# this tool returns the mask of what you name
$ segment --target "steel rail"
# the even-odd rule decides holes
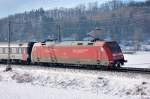
[[[70,69],[74,70],[72,69],[81,70],[86,70],[91,71],[89,70],[94,71],[103,71],[116,72],[120,72],[135,73],[150,74],[150,68],[136,68],[128,67],[114,68],[109,68],[105,67],[101,68],[89,68],[78,66],[71,66],[67,65],[65,66],[57,65],[53,65],[49,66],[36,64],[25,65],[21,64],[13,64],[11,65],[16,65],[24,67],[29,67],[40,68],[51,69],[49,68],[58,69],[58,68],[65,69]],[[7,65],[3,63],[3,64],[0,63],[2,65]],[[89,65],[88,67],[90,67]]]

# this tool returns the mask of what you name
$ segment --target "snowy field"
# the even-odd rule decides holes
[[[124,66],[125,67],[132,67],[145,68],[150,68],[150,52],[137,52],[133,54],[124,54],[126,60],[128,60],[127,64],[126,62]]]
[[[59,69],[48,69],[29,67],[23,67],[15,66],[13,67],[13,71],[9,72],[3,72],[4,68],[5,69],[4,65],[0,65],[0,99],[150,99],[150,75],[148,74],[125,73],[112,72],[102,71],[93,71],[81,70]],[[131,55],[126,54],[125,57],[128,61],[128,62],[125,66],[131,67],[132,65],[135,66],[141,67],[150,66],[148,63],[150,62],[150,53],[143,52],[139,52]],[[141,65],[138,64],[143,64]]]

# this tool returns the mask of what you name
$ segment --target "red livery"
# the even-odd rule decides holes
[[[119,46],[116,42],[112,41],[111,42],[105,41],[66,41],[62,42],[46,41],[48,42],[44,42],[34,43],[34,44],[32,48],[31,57],[31,61],[34,63],[46,63],[65,64],[71,64],[78,65],[83,66],[81,65],[95,66],[98,68],[102,67],[100,66],[115,67],[120,67],[120,65],[123,65],[125,61],[121,50]]]

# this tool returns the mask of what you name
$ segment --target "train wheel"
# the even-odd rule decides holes
[[[116,62],[115,66],[116,68],[120,68],[121,67],[121,63],[120,62]]]
[[[122,67],[120,65],[122,64],[118,63],[117,65],[117,69],[118,68]]]
[[[120,64],[121,63],[117,63],[112,66],[114,70],[115,69],[119,69],[121,67]]]
[[[124,62],[121,62],[121,65],[124,65]]]

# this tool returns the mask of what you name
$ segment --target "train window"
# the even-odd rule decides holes
[[[83,43],[79,43],[76,45],[83,45]]]
[[[26,54],[26,48],[24,48],[26,47],[22,48],[22,52],[25,52]]]
[[[16,48],[16,53],[19,54],[19,48]]]
[[[17,51],[17,53],[21,54],[22,53],[25,51],[26,54],[26,48],[18,48]]]
[[[17,48],[11,48],[11,53],[16,54],[17,52]]]
[[[5,54],[5,48],[2,48],[3,54]]]
[[[4,48],[4,53],[7,54],[8,52],[8,48]]]
[[[8,48],[3,48],[3,53],[7,54],[8,52]]]
[[[4,53],[3,52],[3,48],[0,48],[0,54]]]
[[[20,54],[22,53],[22,48],[18,48],[19,55]]]

